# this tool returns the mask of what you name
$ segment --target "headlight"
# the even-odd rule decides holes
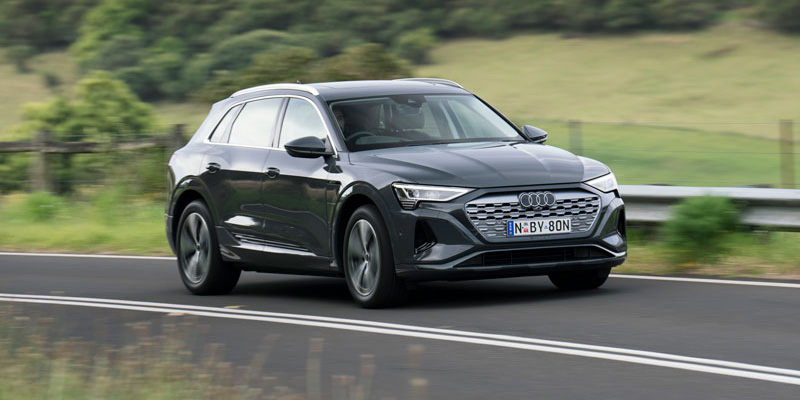
[[[595,188],[604,192],[610,192],[618,189],[617,181],[613,173],[608,174],[585,182],[585,183]]]
[[[392,186],[397,197],[403,209],[412,210],[416,207],[417,203],[421,201],[440,202],[446,202],[468,193],[475,189],[453,187],[431,186],[408,184],[395,183]]]

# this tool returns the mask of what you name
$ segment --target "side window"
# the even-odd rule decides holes
[[[281,130],[281,136],[279,142],[279,147],[283,148],[284,144],[298,138],[309,136],[314,136],[324,140],[327,138],[326,128],[317,111],[316,107],[308,101],[296,98],[290,98]]]
[[[275,124],[283,98],[270,98],[270,99],[258,100],[246,103],[233,124],[230,135],[229,143],[239,145],[260,146],[267,147],[271,146],[274,133]]]
[[[227,142],[226,136],[233,121],[238,112],[242,105],[238,105],[230,110],[228,112],[219,123],[214,130],[209,139],[210,142],[221,143]]]

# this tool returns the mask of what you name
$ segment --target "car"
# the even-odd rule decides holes
[[[603,285],[612,267],[622,264],[627,256],[625,209],[614,174],[603,163],[545,144],[548,133],[533,126],[517,126],[490,105],[452,80],[427,78],[299,84],[271,84],[244,89],[214,104],[204,122],[185,146],[175,152],[169,162],[169,193],[166,210],[166,234],[177,260],[179,275],[188,291],[200,295],[224,294],[233,290],[242,271],[248,271],[344,277],[351,296],[359,306],[374,308],[401,304],[407,297],[407,288],[421,281],[477,279],[545,275],[562,290],[588,290]]]

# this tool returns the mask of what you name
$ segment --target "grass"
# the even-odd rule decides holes
[[[69,55],[65,52],[55,52],[38,55],[32,58],[28,63],[31,72],[19,73],[13,64],[5,62],[5,49],[0,49],[0,107],[3,111],[0,115],[0,141],[8,129],[21,122],[21,109],[23,104],[30,102],[39,102],[55,96],[58,92],[46,87],[44,73],[54,74],[61,81],[60,90],[67,90],[72,87],[78,78],[77,68],[71,61]]]
[[[146,200],[115,200],[111,198],[100,196],[94,201],[77,201],[73,199],[61,199],[49,202],[35,202],[34,207],[42,207],[52,211],[42,214],[31,210],[33,195],[11,195],[0,198],[0,218],[3,222],[4,235],[0,235],[0,249],[8,251],[37,251],[60,252],[171,255],[165,235],[163,203]]]
[[[777,140],[734,132],[719,132],[708,130],[701,130],[696,127],[674,127],[632,124],[612,124],[582,123],[582,150],[580,154],[602,161],[611,167],[622,184],[662,184],[696,186],[781,186],[781,150]],[[575,150],[571,143],[567,122],[538,120],[525,121],[547,129],[550,134],[548,144],[563,148]],[[794,156],[795,171],[800,171],[800,157]],[[800,145],[794,145],[795,153],[800,153]],[[771,128],[778,130],[777,124],[771,124]]]
[[[800,279],[800,255],[796,251],[796,244],[800,238],[800,232],[742,232],[736,233],[725,239],[723,245],[724,251],[716,261],[679,264],[672,264],[668,260],[672,259],[669,248],[661,239],[658,231],[632,229],[630,233],[628,258],[623,265],[614,269],[614,273],[669,275],[695,275],[729,277],[750,277],[782,279]]]
[[[775,122],[780,119],[799,119],[800,115],[796,94],[800,88],[800,75],[795,72],[800,60],[800,37],[780,34],[747,26],[741,23],[727,23],[706,30],[688,33],[648,33],[615,36],[603,35],[566,38],[556,34],[522,35],[503,40],[464,40],[447,43],[433,50],[431,64],[417,69],[417,75],[444,77],[458,81],[517,120],[540,119],[664,123],[672,126],[687,123]],[[774,137],[774,131],[746,125],[730,125],[725,130],[757,136]]]
[[[37,194],[0,196],[0,218],[3,222],[5,235],[0,236],[0,251],[95,253],[135,255],[172,255],[165,238],[162,203],[154,200],[138,200],[121,197],[106,191],[94,196],[92,201],[79,198],[67,199]],[[670,250],[660,237],[660,232],[633,229],[630,236],[628,261],[614,271],[622,273],[687,274],[729,276],[753,276],[800,279],[800,254],[795,251],[795,245],[800,239],[800,233],[784,232],[738,232],[726,238],[721,256],[712,262],[677,265],[670,262]]]
[[[254,344],[252,361],[247,365],[236,365],[224,359],[224,346],[220,344],[207,344],[203,334],[208,328],[198,324],[193,317],[168,314],[159,327],[147,322],[128,323],[120,344],[95,343],[72,337],[63,339],[55,335],[63,324],[56,319],[31,316],[18,307],[0,306],[0,400],[41,399],[81,400],[88,399],[145,399],[162,400],[185,399],[246,399],[297,400],[304,399],[361,400],[380,395],[380,388],[373,387],[376,370],[375,356],[361,355],[358,375],[344,375],[341,369],[328,378],[323,372],[323,339],[313,338],[309,341],[305,373],[300,376],[282,370],[269,359],[269,352],[279,341],[279,336],[266,334],[261,345]],[[411,379],[408,391],[413,399],[424,399],[428,380]],[[409,346],[410,359],[409,368],[417,376],[421,367],[412,360],[421,357],[421,345]],[[112,328],[95,324],[96,331]]]

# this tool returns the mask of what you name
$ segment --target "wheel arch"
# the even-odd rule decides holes
[[[200,200],[205,204],[211,214],[212,220],[212,229],[216,222],[215,211],[207,199],[207,196],[203,194],[204,190],[202,185],[194,179],[187,179],[177,187],[173,196],[173,202],[169,212],[172,217],[171,226],[172,237],[170,239],[174,242],[180,217],[186,207],[193,201]]]
[[[372,205],[376,207],[381,217],[389,230],[393,230],[393,224],[389,216],[389,212],[376,189],[363,185],[354,185],[343,191],[335,211],[331,229],[333,249],[333,258],[336,262],[338,272],[343,274],[343,256],[341,251],[344,241],[345,229],[350,218],[357,209],[365,205]]]

